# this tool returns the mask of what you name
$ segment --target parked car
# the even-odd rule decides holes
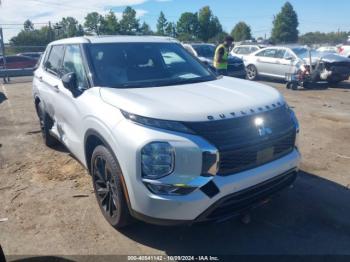
[[[57,140],[64,144],[91,174],[97,201],[104,216],[111,225],[117,228],[127,225],[132,217],[152,223],[168,225],[227,219],[261,203],[267,197],[291,184],[296,177],[300,155],[296,144],[299,128],[295,115],[278,91],[266,85],[228,77],[218,77],[185,50],[180,43],[167,37],[126,36],[110,37],[91,36],[59,40],[48,45],[44,57],[35,73],[33,81],[33,96],[45,144],[53,147]]]
[[[9,69],[18,69],[33,68],[35,67],[37,63],[37,59],[35,59],[30,57],[22,56],[6,56],[6,68]],[[4,61],[3,57],[0,57],[0,69],[3,69],[4,67]]]
[[[285,79],[287,74],[296,74],[300,77],[304,78],[305,82],[315,82],[323,80],[333,83],[349,79],[350,73],[350,59],[334,54],[326,54],[311,50],[311,69],[310,66],[309,49],[303,46],[283,47],[279,47],[275,46],[262,49],[247,57],[245,62],[247,70],[247,75],[248,79],[253,80],[260,76],[265,76],[280,79]]]
[[[230,53],[233,57],[234,56],[241,58],[243,61],[246,56],[259,50],[263,48],[265,46],[250,44],[249,45],[245,44],[246,45],[239,45],[233,48]]]
[[[204,63],[208,65],[214,70],[213,63],[216,47],[215,45],[203,43],[193,43],[191,44],[183,44],[183,45],[187,51],[188,50],[191,54],[195,56]],[[229,56],[228,61],[228,69],[227,71],[229,76],[240,78],[246,78],[246,73],[243,61],[239,57]]]
[[[323,47],[319,47],[317,50],[318,52],[327,53],[337,53],[337,49],[338,51],[337,47],[333,46],[321,46]]]
[[[17,54],[17,56],[24,56],[31,57],[38,60],[41,56],[43,53],[44,52],[25,52]]]
[[[350,43],[346,43],[348,44],[345,44],[338,46],[337,53],[338,51],[339,55],[344,56],[350,58]]]

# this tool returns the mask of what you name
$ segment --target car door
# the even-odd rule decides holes
[[[279,65],[277,73],[281,78],[285,78],[285,75],[288,73],[294,73],[293,71],[293,67],[295,63],[296,58],[295,57],[288,49],[281,49],[280,52],[277,53],[277,56],[279,60]]]
[[[58,85],[59,91],[56,96],[55,103],[56,119],[60,138],[70,151],[80,159],[82,153],[81,148],[82,140],[84,136],[82,126],[83,112],[82,107],[87,104],[84,101],[84,92],[88,87],[88,79],[80,45],[76,44],[72,44],[70,45],[66,45],[61,70],[61,76],[70,73],[74,73],[76,77],[76,90],[70,90],[64,86],[62,80]]]
[[[260,75],[274,76],[278,76],[276,73],[276,71],[278,60],[276,57],[276,52],[277,54],[278,49],[274,48],[267,48],[255,54],[256,58],[256,61],[255,59],[257,69]]]
[[[40,96],[45,106],[45,110],[55,122],[56,118],[56,112],[54,106],[56,102],[57,95],[59,91],[58,87],[61,81],[60,78],[60,69],[62,62],[64,51],[64,45],[54,45],[50,47],[50,48],[41,68],[35,72],[34,79],[34,84],[40,86]]]

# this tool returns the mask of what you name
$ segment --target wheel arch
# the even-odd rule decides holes
[[[84,149],[86,165],[88,169],[90,176],[91,174],[91,158],[94,150],[97,146],[102,145],[106,147],[111,153],[112,155],[116,160],[119,165],[120,169],[121,168],[117,157],[114,152],[112,148],[107,141],[99,132],[94,129],[88,129],[85,134],[84,139]],[[132,210],[129,195],[124,176],[124,174],[121,169],[121,177],[122,185],[125,197],[126,197],[127,203],[129,210]]]

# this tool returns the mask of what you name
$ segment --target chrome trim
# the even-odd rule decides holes
[[[199,145],[202,151],[202,175],[209,175],[214,176],[218,173],[219,167],[219,161],[220,157],[219,150],[215,147],[209,143],[207,142],[206,144],[202,143]],[[204,163],[205,160],[209,161],[208,160],[210,159],[205,159],[209,157],[210,158],[211,157],[215,158],[215,159],[212,164],[210,163]]]

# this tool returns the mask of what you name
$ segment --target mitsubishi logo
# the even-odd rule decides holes
[[[272,132],[271,128],[265,127],[264,124],[264,119],[260,117],[256,117],[258,118],[255,118],[254,123],[257,128],[258,128],[258,132],[259,136],[263,137],[268,135],[272,134]]]

